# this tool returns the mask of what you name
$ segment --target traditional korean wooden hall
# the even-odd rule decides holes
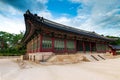
[[[26,11],[26,13],[24,15],[26,27],[26,31],[24,36],[22,40],[23,44],[25,44],[27,48],[26,53],[29,55],[34,55],[34,56],[35,57],[39,57],[35,55],[40,55],[45,53],[43,52],[48,52],[49,55],[51,53],[49,52],[56,54],[68,54],[82,53],[86,54],[86,53],[90,54],[97,53],[104,53],[109,52],[109,48],[108,45],[110,41],[113,41],[110,39],[105,37],[98,34],[94,32],[92,32],[86,31],[71,27],[61,24],[51,21],[42,17],[37,16],[37,14],[33,14],[29,11]]]

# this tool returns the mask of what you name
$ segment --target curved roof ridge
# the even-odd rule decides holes
[[[27,11],[25,15],[27,15],[31,17],[32,19],[42,23],[52,28],[55,28],[61,30],[70,32],[80,35],[91,37],[105,40],[110,40],[111,42],[111,39],[106,37],[94,32],[95,31],[88,31],[84,30],[74,27],[69,26],[55,22],[39,16],[36,15],[38,14],[33,14],[29,12],[31,11],[28,11],[28,13]]]
[[[45,20],[57,25],[61,25],[61,27],[63,27],[75,29],[77,30],[86,32],[91,33],[93,31],[88,31],[84,30],[74,27],[69,26],[62,24],[61,24],[57,22],[52,21],[45,18],[42,18]]]

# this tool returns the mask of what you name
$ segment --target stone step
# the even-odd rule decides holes
[[[106,57],[105,59],[104,54],[84,54],[84,55],[88,61],[97,61],[106,60]]]

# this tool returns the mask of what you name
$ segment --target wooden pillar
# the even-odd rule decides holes
[[[97,42],[95,42],[96,53],[97,52],[98,54],[97,46]]]
[[[104,43],[105,49],[105,54],[107,51],[107,43],[106,42]]]
[[[113,56],[114,55],[116,55],[116,50],[114,48],[112,51]]]
[[[106,43],[106,52],[109,52],[109,46],[106,41],[105,45]]]
[[[105,47],[107,53],[108,51],[108,47],[107,49],[108,46],[106,42],[105,41]]]
[[[75,52],[77,52],[77,40],[75,38],[74,44],[75,48]]]
[[[35,48],[34,52],[36,53],[37,45],[37,41],[35,36],[34,40],[35,38]]]
[[[34,38],[34,53],[36,53],[36,38]]]
[[[39,52],[42,52],[42,37],[43,37],[40,33],[39,39],[40,37],[40,45]]]
[[[54,42],[55,38],[53,36],[52,38],[52,52],[56,51],[54,49]]]
[[[92,54],[92,44],[93,43],[89,42],[90,46],[90,51]]]
[[[27,48],[28,52],[26,53],[30,53],[30,40],[27,45],[29,46]]]
[[[28,52],[29,54],[30,46],[30,42],[29,40],[28,48]]]
[[[40,48],[41,42],[41,34],[39,34],[39,47],[38,52],[40,52]]]
[[[67,40],[65,38],[64,43],[64,53],[68,52],[67,51]]]
[[[33,40],[31,40],[31,54],[33,51]]]
[[[38,35],[37,37],[37,45],[36,52],[38,52],[38,44],[39,46],[38,41]]]
[[[29,52],[30,47],[29,49],[30,44],[29,46],[30,42],[28,42],[27,47],[27,53],[29,53]]]
[[[101,47],[102,43],[100,41],[100,54],[102,51]]]
[[[33,53],[33,38],[31,44],[32,44],[31,53]]]
[[[105,43],[101,44],[104,46],[103,53],[106,53],[106,48]]]
[[[35,48],[34,44],[35,46],[35,41],[33,37],[33,53],[35,52],[34,48],[35,50],[34,46]]]
[[[101,49],[100,53],[101,53],[105,52],[102,50],[103,45],[102,41],[101,43],[100,47],[101,45]]]
[[[34,45],[35,43],[35,39],[33,39],[33,54],[35,51]]]
[[[85,49],[85,42],[83,40],[83,52],[85,53],[86,52]]]
[[[38,39],[36,35],[36,53],[38,50]]]
[[[36,41],[36,47],[35,51],[37,52],[38,48],[38,39],[37,35],[35,39]]]
[[[29,49],[29,53],[31,53],[31,42],[30,40]]]
[[[28,44],[25,46],[27,46],[26,49],[27,54],[28,52]]]
[[[32,41],[31,39],[30,44],[30,53],[31,53]]]

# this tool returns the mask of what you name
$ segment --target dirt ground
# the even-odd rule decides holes
[[[18,64],[15,60],[11,59],[0,59],[0,80],[120,80],[120,58],[115,58],[117,59],[108,59],[103,61],[89,62],[82,62],[75,64],[56,65],[44,65],[38,64],[31,62],[26,61],[24,64],[20,63]],[[22,65],[23,65],[23,67],[19,67]]]

